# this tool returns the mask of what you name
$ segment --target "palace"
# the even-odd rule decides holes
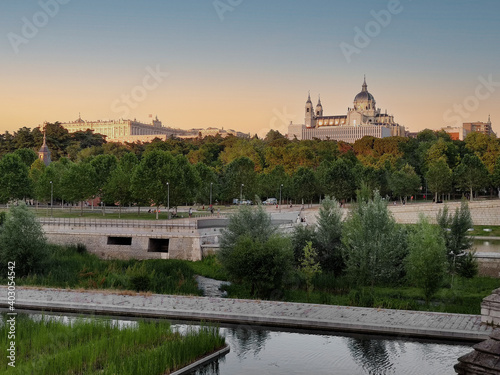
[[[386,113],[381,113],[380,109],[376,107],[376,102],[372,94],[367,91],[366,78],[362,85],[362,91],[355,96],[353,109],[349,107],[346,115],[323,116],[323,108],[320,98],[315,108],[314,108],[309,94],[305,109],[305,124],[290,124],[288,130],[288,139],[296,138],[300,140],[317,138],[341,141],[352,143],[365,136],[373,136],[378,138],[382,138],[392,136],[406,136],[405,128],[394,121],[394,117]]]
[[[156,117],[150,124],[142,123],[135,120],[130,120],[86,121],[79,116],[77,120],[73,122],[64,123],[60,124],[71,133],[79,131],[93,130],[94,132],[106,136],[107,141],[116,142],[151,142],[156,138],[165,140],[172,136],[180,138],[192,138],[209,136],[209,135],[226,137],[230,135],[241,137],[250,137],[250,134],[241,133],[230,129],[228,130],[213,128],[201,129],[191,129],[187,130],[168,127],[164,127],[161,121]]]

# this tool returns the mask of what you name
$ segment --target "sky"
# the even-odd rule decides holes
[[[382,111],[392,114],[397,122],[413,132],[473,121],[487,121],[490,114],[494,131],[500,135],[500,49],[497,44],[500,33],[500,1],[492,0],[217,0],[1,0],[0,5],[0,133],[13,132],[22,127],[34,128],[46,122],[67,122],[82,118],[89,121],[126,118],[148,123],[155,115],[167,126],[181,129],[215,127],[262,135],[273,129],[286,133],[288,123],[304,123],[304,105],[309,91],[314,104],[320,94],[325,115],[345,115],[362,86],[364,74],[370,91]]]

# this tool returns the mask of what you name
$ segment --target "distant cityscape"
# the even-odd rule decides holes
[[[393,136],[408,137],[416,136],[417,133],[408,132],[403,125],[396,122],[392,114],[377,108],[375,98],[368,90],[365,77],[361,91],[354,97],[353,106],[347,109],[347,114],[335,115],[324,115],[323,106],[319,97],[315,109],[309,93],[305,106],[305,117],[303,125],[290,123],[286,136],[290,139],[305,140],[315,139],[340,141],[352,143],[366,136],[381,138]],[[244,138],[250,138],[252,134],[229,129],[215,127],[184,129],[163,126],[162,122],[156,117],[147,123],[131,119],[83,121],[80,115],[77,120],[60,124],[71,133],[90,130],[105,136],[107,141],[121,143],[150,142],[156,139],[165,140],[171,137],[184,139],[211,136],[218,136],[222,137],[233,136]],[[438,129],[448,133],[452,140],[464,140],[468,133],[477,132],[488,135],[494,134],[492,130],[491,118],[489,116],[487,122],[480,121],[463,123],[462,126],[448,126]]]

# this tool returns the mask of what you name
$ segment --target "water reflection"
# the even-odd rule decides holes
[[[391,362],[391,358],[387,352],[386,341],[381,340],[363,339],[353,339],[349,338],[347,341],[347,346],[349,349],[352,357],[357,364],[368,374],[394,374],[394,367]]]
[[[453,367],[459,356],[470,352],[471,346],[424,342],[359,335],[338,335],[275,331],[260,327],[243,326],[238,328],[220,328],[232,350],[229,354],[211,364],[192,373],[197,375],[258,374],[318,374],[354,375],[358,374],[383,375],[396,374],[435,375],[455,374]]]
[[[474,239],[473,244],[473,248],[479,253],[500,253],[500,240],[484,239]]]

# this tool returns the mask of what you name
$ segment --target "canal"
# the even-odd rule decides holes
[[[369,374],[442,375],[455,374],[453,368],[459,357],[471,351],[471,344],[461,342],[417,340],[402,336],[394,337],[297,330],[274,329],[266,327],[243,325],[222,325],[220,329],[231,349],[227,355],[193,372],[192,375],[314,374],[358,375]],[[172,328],[182,332],[191,327],[198,328],[198,324],[187,322],[172,321]],[[69,321],[77,317],[73,314],[53,314],[54,319]],[[134,325],[137,319],[115,318],[118,324],[125,326]],[[32,313],[32,319],[40,319],[42,314]]]

